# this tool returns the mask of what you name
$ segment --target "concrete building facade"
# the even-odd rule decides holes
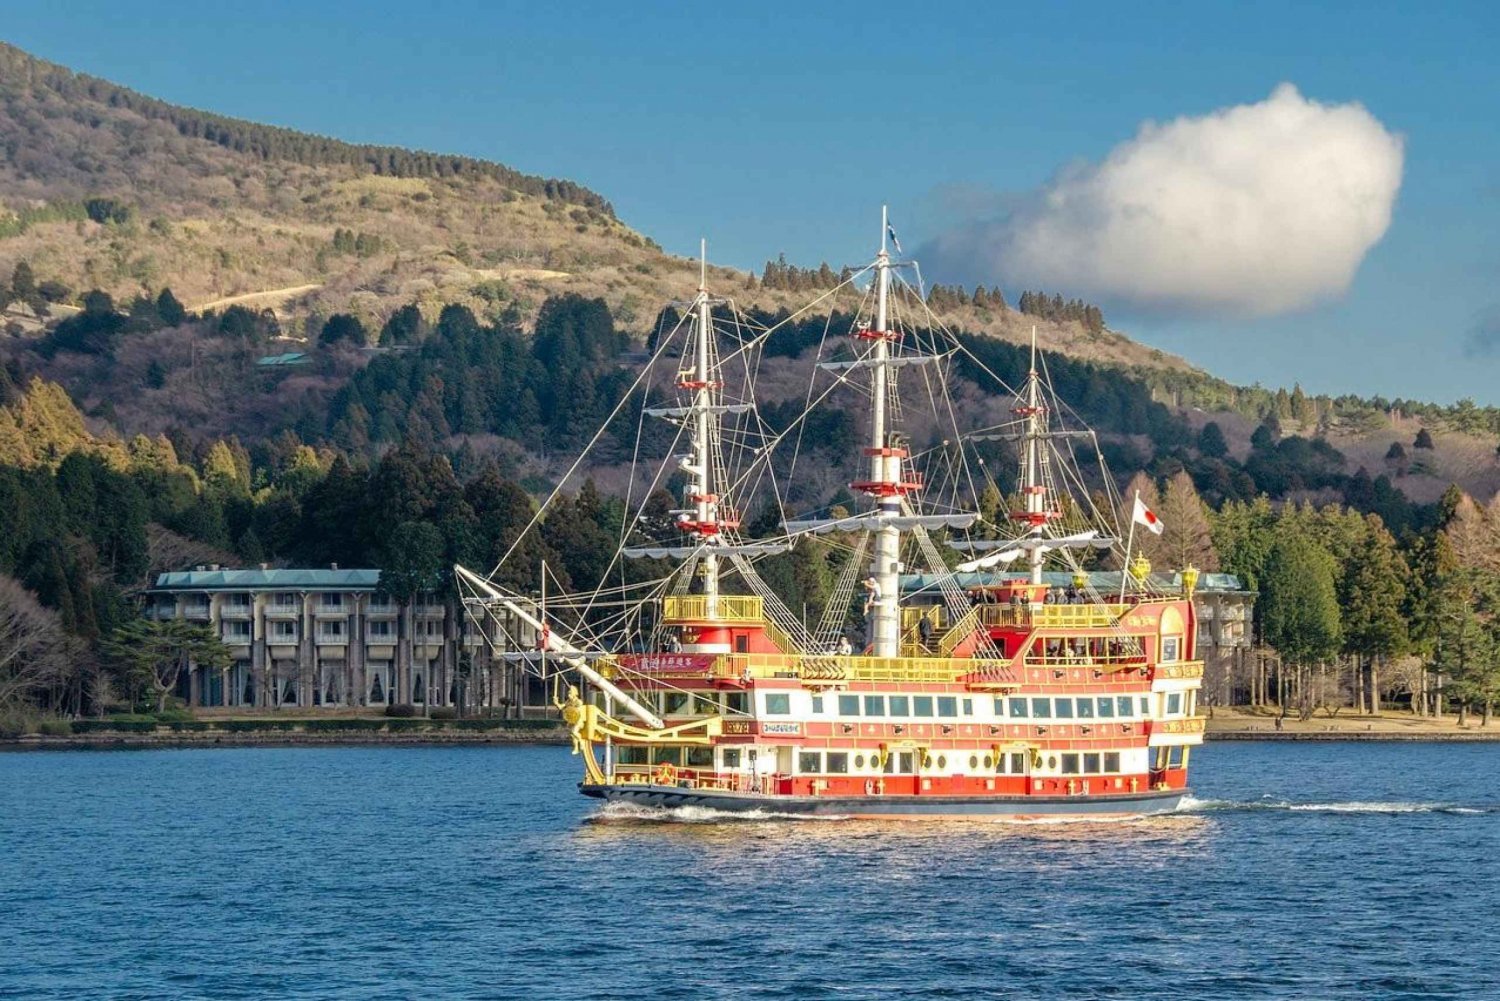
[[[522,623],[474,622],[457,600],[426,592],[404,606],[380,591],[378,569],[340,569],[336,565],[326,569],[230,569],[213,566],[160,574],[144,598],[148,618],[185,620],[210,626],[230,650],[234,662],[222,671],[190,664],[179,684],[179,695],[191,706],[255,707],[383,707],[391,704],[515,711],[546,696],[503,650],[534,648],[535,636]]]

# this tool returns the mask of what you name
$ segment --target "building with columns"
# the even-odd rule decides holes
[[[503,652],[506,648],[535,649],[535,637],[524,623],[473,622],[457,600],[426,592],[404,607],[380,590],[378,569],[342,569],[335,565],[325,569],[232,569],[210,566],[161,574],[145,595],[145,615],[158,620],[179,619],[210,626],[232,652],[233,664],[223,671],[190,665],[180,681],[178,694],[191,706],[256,707],[382,707],[396,703],[518,712],[522,706],[545,703],[546,691]]]

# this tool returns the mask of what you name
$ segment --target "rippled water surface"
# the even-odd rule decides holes
[[[0,997],[9,998],[1380,998],[1500,998],[1500,747],[1457,745],[1212,744],[1194,755],[1195,798],[1181,815],[1133,822],[1014,824],[759,820],[604,811],[573,793],[577,764],[563,748],[314,748],[0,754]]]

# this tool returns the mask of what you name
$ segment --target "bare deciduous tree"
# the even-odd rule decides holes
[[[66,633],[56,612],[41,605],[33,594],[13,578],[0,574],[0,709],[12,707],[23,701],[29,701],[50,691],[55,692],[65,684],[75,661],[82,653],[80,641]]]

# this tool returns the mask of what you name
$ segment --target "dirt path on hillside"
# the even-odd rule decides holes
[[[235,305],[250,307],[275,308],[298,296],[315,291],[323,287],[322,283],[314,283],[243,294],[216,299],[190,307],[193,312],[222,309]]]

